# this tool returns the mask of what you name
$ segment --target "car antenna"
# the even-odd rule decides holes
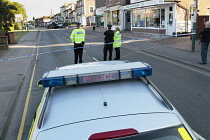
[[[107,107],[107,102],[106,102],[104,97],[100,89],[99,90],[100,92],[104,101],[103,103],[105,107],[106,105]]]

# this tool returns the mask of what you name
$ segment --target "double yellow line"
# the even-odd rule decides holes
[[[26,100],[23,113],[21,123],[18,134],[17,139],[18,140],[22,140],[23,131],[24,131],[25,122],[27,114],[28,107],[29,105],[30,97],[32,89],[34,77],[36,68],[36,62],[35,65],[34,65],[32,74],[30,82],[29,87],[27,94]],[[41,37],[40,33],[39,35],[38,39],[38,43]],[[38,55],[39,49],[39,47],[37,47],[37,53]],[[36,60],[38,60],[38,56],[37,54],[36,56]]]

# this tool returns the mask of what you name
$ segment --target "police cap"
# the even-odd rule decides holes
[[[110,28],[113,26],[110,24],[108,24],[107,27]]]
[[[80,23],[76,23],[77,26],[80,26],[82,24]]]

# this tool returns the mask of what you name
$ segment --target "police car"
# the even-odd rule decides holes
[[[110,61],[103,61],[101,62],[97,62],[78,64],[57,68],[56,69],[45,73],[42,78],[38,83],[38,86],[46,87],[43,96],[43,97],[37,110],[27,140],[104,140],[108,139],[119,140],[197,140],[199,139],[195,132],[192,130],[183,118],[174,107],[167,99],[151,82],[147,77],[152,75],[152,68],[149,64],[142,62]]]

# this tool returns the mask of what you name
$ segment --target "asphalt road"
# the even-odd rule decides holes
[[[210,80],[210,73],[207,72],[188,65],[155,55],[145,51],[146,50],[152,50],[153,47],[159,45],[146,41],[134,41],[136,42],[124,43],[121,49],[121,60],[127,60],[132,62],[139,61],[143,61],[149,63],[153,68],[153,75],[149,78],[166,96],[183,116],[192,128],[195,131],[205,138],[210,140],[210,113],[209,109],[210,104],[209,100],[210,96],[209,92],[210,88],[209,84]],[[41,55],[31,60],[31,64],[29,68],[22,88],[21,87],[20,101],[19,99],[8,132],[5,139],[8,140],[14,140],[17,138],[21,121],[28,92],[30,92],[30,97],[23,131],[22,140],[25,140],[29,131],[34,114],[38,106],[43,93],[43,88],[38,88],[35,83],[41,78],[44,72],[55,69],[57,67],[72,64],[74,63],[74,54],[72,49],[67,51],[63,51]],[[70,29],[56,30],[42,30],[40,38],[37,48],[34,50],[40,53],[49,52],[66,49],[73,48],[72,44],[69,40],[69,36],[72,30]],[[99,61],[103,60],[103,46],[85,48],[84,51],[83,58],[84,62]],[[102,44],[103,40],[103,35],[99,32],[87,31],[86,41],[86,45]],[[116,57],[113,52],[113,58]],[[30,86],[30,81],[33,84]],[[129,39],[125,37],[122,39]]]

